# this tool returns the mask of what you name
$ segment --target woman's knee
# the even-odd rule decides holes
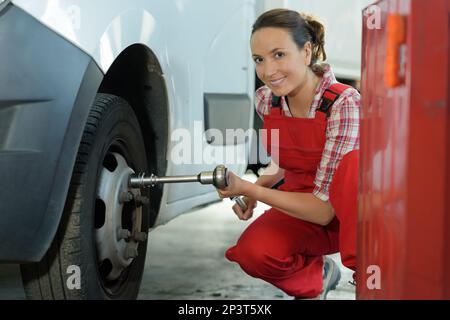
[[[269,263],[268,255],[264,249],[251,243],[239,242],[238,243],[235,248],[234,254],[234,258],[239,264],[244,271],[253,276],[258,277],[269,274],[270,272],[267,267]]]
[[[250,242],[243,239],[235,246],[231,249],[233,258],[232,260],[238,262],[242,269],[247,273],[252,276],[260,278],[275,278],[280,276],[284,276],[286,272],[289,272],[294,261],[294,257],[285,257],[281,256],[281,253],[270,250],[270,246],[265,246],[263,242]]]
[[[244,232],[239,239],[236,245],[227,251],[226,256],[229,260],[238,262],[244,271],[253,276],[258,277],[263,277],[282,276],[296,260],[291,254],[296,251],[292,247],[293,240],[280,230],[277,224],[278,216],[271,212],[267,212],[251,224]]]

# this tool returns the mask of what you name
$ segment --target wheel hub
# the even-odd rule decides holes
[[[103,225],[95,230],[95,237],[99,264],[109,261],[111,271],[106,276],[107,280],[116,280],[121,274],[132,262],[137,255],[139,242],[146,240],[146,234],[141,232],[142,216],[142,207],[134,200],[141,197],[140,190],[136,189],[131,192],[128,186],[129,176],[135,172],[128,165],[124,157],[117,153],[111,153],[107,156],[114,157],[116,164],[113,168],[107,168],[103,165],[97,190],[97,201],[102,201],[104,205],[104,221]],[[123,226],[124,218],[128,221],[127,225]]]

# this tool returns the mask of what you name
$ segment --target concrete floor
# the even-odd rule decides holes
[[[225,200],[181,216],[175,219],[166,225],[157,228],[149,234],[149,241],[145,272],[142,281],[139,299],[260,299],[266,300],[285,299],[293,299],[280,290],[263,281],[246,275],[237,264],[228,262],[224,256],[225,250],[236,242],[240,234],[252,220],[245,222],[238,220],[231,209],[231,200]],[[22,288],[18,266],[14,265],[0,265],[0,299],[25,299],[24,292]],[[347,282],[351,280],[352,271],[341,265],[339,254],[330,256],[340,265],[342,276],[340,283],[335,291],[331,291],[328,295],[328,300],[355,299],[355,288]],[[267,209],[266,205],[260,203],[255,210],[255,216],[259,215]],[[252,175],[246,175],[245,179],[253,181],[257,178]]]

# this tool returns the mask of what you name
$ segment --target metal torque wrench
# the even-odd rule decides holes
[[[211,184],[219,189],[223,189],[228,186],[228,169],[223,165],[219,165],[212,171],[205,171],[201,172],[197,175],[187,176],[171,176],[159,177],[155,175],[146,176],[145,173],[134,174],[130,176],[129,183],[129,187],[134,188],[139,188],[152,187],[157,184],[168,183],[178,183],[199,182],[202,184]],[[247,206],[241,197],[236,196],[236,197],[229,198],[237,203],[243,211],[247,211]]]

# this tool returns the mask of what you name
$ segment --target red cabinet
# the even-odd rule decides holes
[[[361,118],[360,188],[359,195],[357,299],[450,299],[450,115],[449,111],[450,81],[449,47],[450,43],[450,0],[386,0],[378,2],[363,15],[362,77],[361,84],[362,103]]]

